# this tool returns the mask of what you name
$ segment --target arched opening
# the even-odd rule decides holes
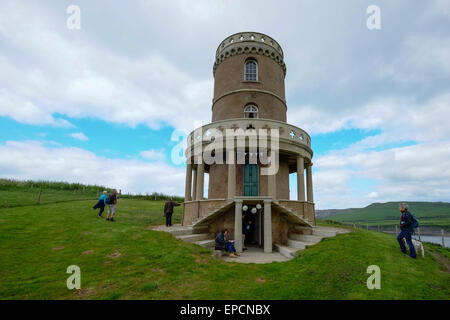
[[[258,79],[258,64],[256,60],[252,58],[248,59],[247,59],[245,63],[244,73],[245,77],[245,81],[257,81]]]

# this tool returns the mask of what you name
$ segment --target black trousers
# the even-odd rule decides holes
[[[172,226],[172,213],[166,213],[166,226]]]
[[[105,205],[103,201],[104,200],[100,200],[93,208],[94,209],[98,209],[98,208],[100,209],[99,216],[101,216],[104,211]]]

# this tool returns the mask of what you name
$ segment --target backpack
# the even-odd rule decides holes
[[[416,228],[419,227],[419,222],[415,217],[413,214],[411,214],[413,221],[411,225],[412,228]]]
[[[109,196],[106,198],[106,204],[113,204],[112,200],[112,196],[111,195],[107,195]]]

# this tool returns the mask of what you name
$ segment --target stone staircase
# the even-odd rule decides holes
[[[279,201],[274,201],[273,203],[272,201],[272,206],[285,213],[286,215],[283,217],[286,219],[290,222],[297,225],[308,228],[312,228],[313,227],[313,223],[307,219],[296,214],[294,211],[278,202]]]
[[[203,217],[196,219],[192,221],[191,225],[196,227],[195,228],[203,226],[208,225],[208,222],[212,221],[215,217],[216,216],[220,214],[234,205],[234,201],[226,201],[223,205],[219,207],[207,215]]]
[[[348,230],[336,228],[322,227],[312,227],[296,226],[296,231],[300,233],[291,233],[286,245],[275,244],[275,248],[277,249],[279,253],[286,257],[291,259],[296,256],[298,251],[303,250],[307,247],[314,245],[318,243],[324,238],[333,237],[340,233],[345,233],[349,232]]]
[[[164,231],[169,233],[173,236],[183,241],[196,244],[201,246],[205,248],[213,248],[215,244],[215,240],[209,232],[208,234],[208,227],[198,227],[194,228],[193,226],[186,226],[184,227],[180,225],[175,225],[169,228],[163,227],[153,229],[159,231]]]

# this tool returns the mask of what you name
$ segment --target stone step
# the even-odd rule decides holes
[[[280,254],[290,259],[296,256],[296,251],[299,250],[291,247],[275,244],[275,246]]]
[[[187,228],[179,229],[170,230],[167,232],[176,237],[177,236],[188,235],[193,234],[193,228],[191,227],[185,227]]]
[[[177,236],[178,239],[188,242],[194,242],[204,240],[206,240],[211,237],[209,233],[199,233],[201,234],[197,234],[183,235]]]
[[[312,234],[313,230],[313,228],[306,226],[295,225],[294,228],[297,232],[298,231],[303,234]]]
[[[287,243],[289,247],[295,248],[299,250],[302,250],[306,248],[306,244],[304,242],[296,240],[288,239]]]
[[[215,240],[213,239],[209,239],[205,240],[195,241],[194,243],[201,246],[205,248],[211,248],[215,246]]]
[[[325,230],[319,229],[314,228],[313,231],[312,235],[314,235],[322,237],[332,237],[336,236],[336,231]]]
[[[304,242],[314,243],[314,244],[319,242],[323,239],[322,238],[321,236],[311,235],[307,235],[291,233],[290,238],[293,240],[298,240]]]

